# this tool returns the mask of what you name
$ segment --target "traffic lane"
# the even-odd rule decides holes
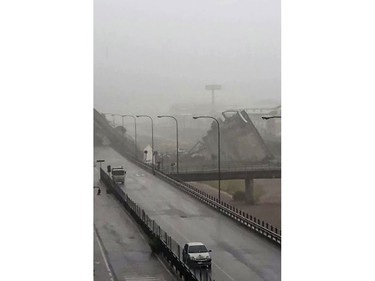
[[[118,280],[144,279],[151,280],[175,280],[175,278],[152,252],[148,244],[136,225],[124,210],[118,201],[110,194],[103,192],[98,196],[94,191],[94,224],[99,236],[114,276]]]
[[[95,161],[101,159],[105,160],[106,161],[102,163],[102,168],[106,170],[107,165],[112,165],[110,166],[115,167],[124,166],[124,157],[123,157],[118,153],[110,147],[102,146],[100,147],[94,147],[94,157]],[[95,166],[100,167],[99,163],[96,163]]]
[[[153,255],[149,246],[132,220],[128,216],[115,198],[111,195],[104,192],[100,196],[96,195],[95,200],[94,221],[108,258],[109,263],[117,280],[141,279],[156,280],[175,280],[159,261],[155,255]]]
[[[94,248],[94,281],[114,281],[113,276],[106,257],[104,249],[96,232],[94,230],[94,245],[93,250]],[[96,171],[95,170],[93,174],[94,182],[94,186],[98,186],[99,184],[99,170],[96,164],[94,167]]]
[[[213,251],[212,255],[214,263],[212,274],[215,280],[245,280],[250,277],[253,280],[280,280],[281,270],[281,256],[280,248],[272,244],[255,234],[250,232],[228,218],[220,214],[186,194],[176,189],[172,195],[161,186],[154,182],[147,183],[146,177],[139,180],[145,184],[138,185],[129,180],[124,188],[130,197],[142,207],[149,216],[153,219],[182,246],[185,242],[198,241],[204,242]]]
[[[165,219],[156,220],[180,245],[188,241],[207,241],[208,237],[212,237],[210,242],[204,242],[215,251],[215,262],[218,266],[218,270],[213,270],[213,275],[221,274],[222,280],[229,280],[234,276],[238,279],[248,278],[250,273],[254,280],[280,280],[281,264],[280,249],[254,234],[249,232],[238,225],[228,218],[205,206],[186,194],[170,186],[165,186],[166,184],[134,165],[128,162],[115,154],[119,164],[126,165],[127,172],[127,176],[125,189],[137,203],[141,204],[151,216],[154,211],[161,212]],[[207,215],[210,211],[209,221],[200,226],[199,219]],[[173,221],[176,216],[175,214],[182,214],[182,217],[191,218],[187,224],[179,218]],[[208,230],[197,232],[191,228],[192,225],[197,226],[201,229],[208,228]],[[225,239],[218,240],[217,233],[225,233]],[[212,218],[219,219],[219,224],[212,226]],[[227,230],[228,225],[237,229],[233,232],[231,229]],[[165,202],[177,202],[177,205],[169,205]],[[252,241],[245,239],[246,235],[250,236]],[[178,228],[183,229],[180,233],[175,232]],[[106,156],[114,163],[110,157],[111,151]],[[224,270],[229,270],[234,273],[230,274]],[[228,237],[232,242],[227,244]],[[196,208],[200,205],[200,210]],[[235,270],[231,269],[239,267]],[[245,274],[238,274],[240,272]]]
[[[216,280],[245,280],[251,277],[254,280],[281,280],[281,251],[279,247],[272,244],[257,235],[246,230],[230,219],[220,214],[183,192],[169,185],[129,162],[110,148],[96,149],[97,155],[113,165],[124,165],[127,172],[125,190],[151,217],[181,245],[189,241],[203,241],[213,252],[214,262],[212,272]]]
[[[97,281],[114,281],[113,278],[111,271],[107,263],[107,261],[100,241],[96,233],[94,231],[94,248],[93,246],[94,252],[94,280]]]
[[[165,214],[156,214],[151,215],[161,226],[166,231],[181,245],[189,241],[200,241],[205,243],[208,248],[212,250],[213,265],[213,275],[215,278],[218,274],[225,275],[221,277],[231,277],[236,280],[245,280],[247,275],[252,280],[280,280],[280,253],[270,254],[274,247],[259,237],[255,237],[261,240],[257,243],[265,243],[261,247],[252,241],[251,233],[242,233],[243,229],[239,226],[233,226],[232,228],[222,221],[208,216],[192,217],[188,215],[183,217],[178,217]],[[225,278],[222,280],[229,280]]]

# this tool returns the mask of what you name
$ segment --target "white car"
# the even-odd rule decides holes
[[[183,260],[189,267],[200,266],[206,266],[211,269],[211,258],[210,254],[211,250],[208,250],[204,244],[200,242],[191,242],[186,244],[185,243],[182,253]]]

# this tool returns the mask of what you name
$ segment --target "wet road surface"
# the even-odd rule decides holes
[[[108,262],[105,255],[103,247],[95,231],[94,233],[94,248],[93,246],[94,252],[94,280],[97,281],[114,281],[111,270],[109,267]]]
[[[176,280],[175,278],[152,252],[148,244],[136,224],[115,198],[111,195],[106,193],[104,188],[98,196],[96,187],[94,190],[94,256],[95,281],[111,281],[122,280],[133,281],[137,280],[158,281],[169,281]],[[96,186],[99,176],[99,169],[96,167],[94,171],[94,181]],[[108,266],[107,268],[105,259],[107,260]]]
[[[105,159],[106,163],[103,167],[109,164],[113,167],[122,165],[127,172],[124,190],[130,197],[176,241],[182,246],[187,242],[197,241],[202,242],[212,251],[212,278],[217,281],[224,280],[265,280],[269,281],[276,280],[281,280],[281,248],[247,230],[230,219],[212,209],[185,193],[173,187],[131,163],[109,147],[95,147],[95,159]]]

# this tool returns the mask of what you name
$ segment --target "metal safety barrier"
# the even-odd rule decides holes
[[[187,183],[179,181],[178,179],[175,179],[156,170],[156,175],[160,178],[174,186],[188,193],[203,202],[215,209],[245,226],[249,229],[255,231],[265,237],[270,239],[277,244],[281,245],[281,231],[277,228],[242,211],[225,202],[221,202],[215,197],[206,193],[195,187]]]
[[[164,258],[179,277],[187,281],[212,281],[210,272],[204,271],[191,270],[181,259],[181,255],[182,247],[166,232],[153,220],[147,215],[145,211],[130,198],[110,177],[103,169],[100,169],[100,179],[106,187],[107,193],[113,194],[132,216],[140,226],[147,236],[152,250],[157,253],[161,253]]]
[[[194,197],[220,212],[244,226],[248,229],[255,232],[281,246],[281,230],[268,223],[237,208],[226,202],[219,202],[218,198],[204,192],[190,184],[181,181],[155,169],[153,174],[173,186],[178,188]],[[139,167],[151,173],[153,172],[151,166],[145,163],[138,161],[133,157],[127,153],[125,153],[118,148],[117,151]]]
[[[155,169],[153,170],[151,165],[142,162],[135,158],[134,155],[123,142],[119,141],[119,140],[124,137],[112,129],[112,135],[108,136],[112,139],[117,140],[112,143],[113,148],[131,162],[143,169],[151,173],[168,183],[187,193],[234,220],[244,226],[248,229],[255,232],[281,246],[281,230],[264,221],[241,210],[225,202],[219,202],[218,198],[207,193],[185,182],[166,174],[159,170]]]

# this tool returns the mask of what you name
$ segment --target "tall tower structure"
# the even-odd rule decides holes
[[[211,91],[211,111],[213,114],[216,110],[215,109],[215,90],[221,90],[221,85],[213,84],[211,85],[207,85],[206,84],[205,89]]]

